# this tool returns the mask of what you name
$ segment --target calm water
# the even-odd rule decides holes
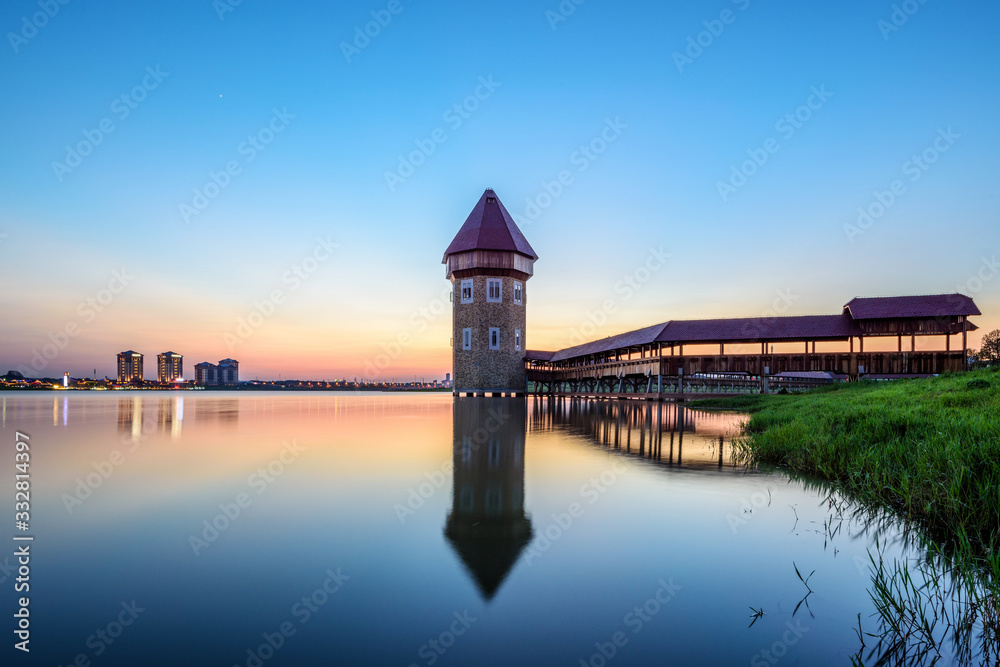
[[[832,505],[824,487],[730,465],[730,441],[740,417],[657,406],[620,408],[618,403],[455,398],[447,395],[63,392],[2,395],[3,538],[11,545],[15,429],[29,434],[32,450],[31,660],[7,646],[5,664],[184,665],[478,665],[847,664],[859,645],[853,628],[872,613],[867,563],[875,535]],[[4,605],[13,610],[12,545],[0,557]],[[815,592],[795,611],[807,590],[794,572],[794,561]],[[749,628],[751,605],[766,613]],[[893,554],[893,532],[880,535]]]

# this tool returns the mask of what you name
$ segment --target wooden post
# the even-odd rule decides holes
[[[864,351],[863,340],[863,336],[859,336],[859,353],[863,353]]]
[[[804,346],[805,344],[805,351],[804,349],[805,354],[808,354],[809,352],[809,341],[805,341]]]
[[[720,356],[724,356],[724,342],[720,342]]]
[[[915,352],[915,334],[911,334],[911,352]]]
[[[849,338],[850,348],[849,352],[853,354],[854,348],[854,338],[853,336]]]
[[[951,334],[947,334],[945,335],[946,343],[946,352],[950,352],[950,342]]]
[[[902,335],[898,333],[898,352],[902,352]]]
[[[963,370],[968,371],[967,337],[967,316],[963,316],[962,345]]]

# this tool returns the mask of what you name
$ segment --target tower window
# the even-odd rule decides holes
[[[502,301],[502,279],[487,279],[487,302],[492,302],[497,303]]]
[[[464,304],[473,303],[473,280],[469,279],[461,281],[461,303]]]
[[[517,329],[515,331],[515,351],[521,351],[521,330]]]
[[[486,510],[486,514],[495,516],[501,514],[502,504],[502,492],[498,485],[493,484],[488,487],[485,500]]]
[[[500,329],[492,326],[489,330],[489,349],[494,350],[500,350]]]
[[[523,284],[520,282],[513,282],[513,300],[516,305],[523,305]]]
[[[471,328],[464,328],[462,332],[462,350],[471,350]]]

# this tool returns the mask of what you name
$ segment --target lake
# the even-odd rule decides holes
[[[858,648],[858,613],[866,631],[874,631],[868,556],[877,539],[888,557],[906,554],[902,530],[887,522],[869,523],[823,484],[732,465],[732,441],[742,417],[640,402],[450,397],[440,394],[205,392],[56,392],[1,394],[6,540],[16,547],[12,501],[16,430],[31,437],[30,659],[9,646],[4,650],[21,664],[72,665],[609,665],[846,665]],[[15,608],[13,545],[0,558],[7,609]]]

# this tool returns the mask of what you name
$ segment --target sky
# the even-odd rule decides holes
[[[1000,6],[973,0],[843,3],[523,1],[461,3],[186,0],[164,3],[10,0],[0,10],[0,236],[0,372],[26,367],[36,376],[114,376],[116,353],[131,349],[146,354],[146,378],[155,378],[155,354],[169,350],[183,354],[188,377],[197,362],[237,358],[242,378],[443,378],[451,369],[451,323],[442,253],[486,188],[493,187],[540,257],[527,287],[528,349],[555,349],[671,319],[837,313],[852,297],[963,292],[984,311],[969,345],[1000,324],[1000,161],[1000,42],[995,35]]]

